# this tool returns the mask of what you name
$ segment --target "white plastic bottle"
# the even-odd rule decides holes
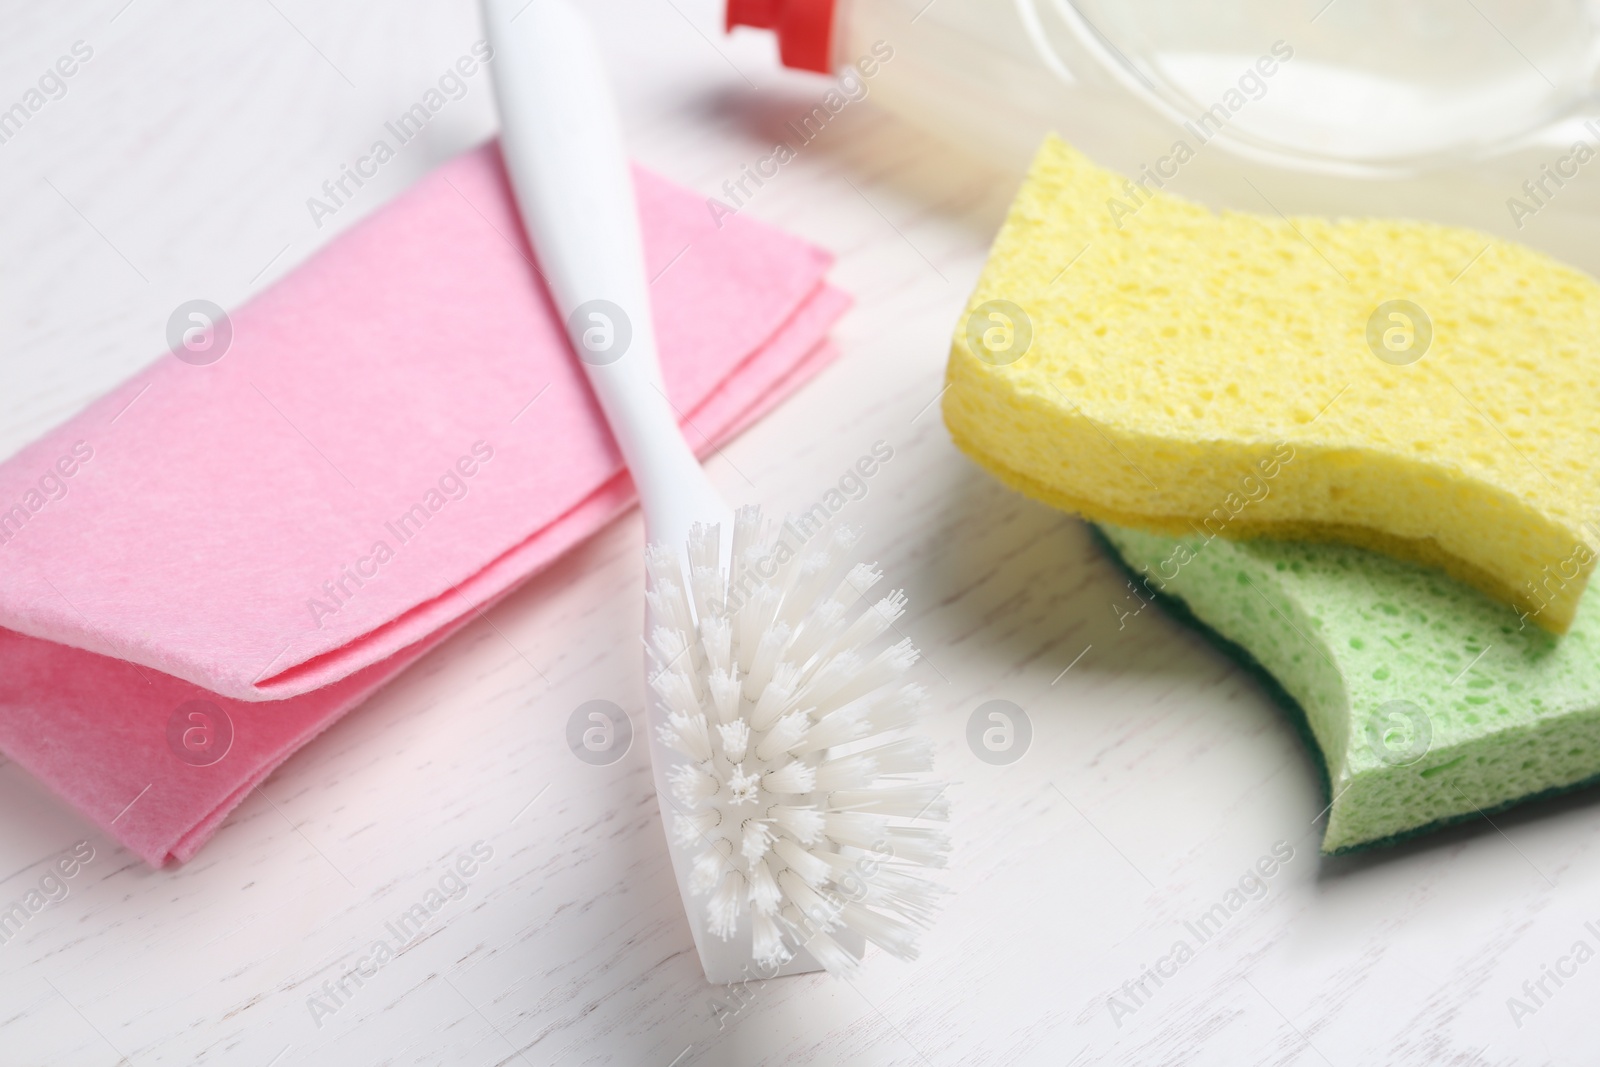
[[[1134,177],[1154,172],[1177,191],[1219,206],[1265,211],[1411,215],[1470,225],[1543,246],[1596,269],[1595,237],[1600,234],[1600,5],[1591,0],[1309,0],[1246,0],[1209,4],[1186,0],[728,0],[728,26],[751,25],[776,30],[785,65],[864,78],[879,104],[1008,170],[1020,170],[1046,132],[1055,131],[1101,163]]]

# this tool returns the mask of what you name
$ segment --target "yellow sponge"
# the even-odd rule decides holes
[[[1001,479],[1036,498],[1098,520],[1172,534],[1346,541],[1439,566],[1557,633],[1568,628],[1600,546],[1600,422],[1594,412],[1600,375],[1600,285],[1586,275],[1525,248],[1468,230],[1413,221],[1285,218],[1263,198],[1263,214],[1217,213],[1159,190],[1148,167],[1140,185],[1097,167],[1057,138],[1045,143],[1011,209],[954,339],[942,407],[957,445]]]

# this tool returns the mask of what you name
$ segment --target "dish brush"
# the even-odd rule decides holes
[[[912,729],[928,695],[904,678],[919,656],[908,640],[888,641],[907,599],[899,592],[868,600],[882,576],[874,565],[850,562],[860,535],[843,528],[823,530],[800,544],[764,528],[758,508],[725,505],[683,437],[660,375],[632,185],[618,120],[592,35],[566,0],[484,0],[507,167],[537,261],[640,493],[648,539],[645,639],[652,763],[674,868],[707,979],[720,984],[820,969],[844,974],[860,960],[867,940],[909,960],[943,890],[923,873],[946,861],[948,804],[942,785],[919,776],[931,769],[932,743]]]

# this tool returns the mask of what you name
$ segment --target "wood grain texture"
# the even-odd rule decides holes
[[[85,839],[97,852],[68,893],[0,949],[0,1065],[180,1064],[806,1065],[1584,1063],[1600,963],[1586,964],[1518,1027],[1505,1003],[1600,922],[1600,812],[1591,793],[1437,835],[1402,849],[1332,863],[1316,858],[1321,798],[1313,766],[1289,725],[1236,667],[1154,609],[1119,620],[1123,583],[1077,522],[1001,489],[955,453],[937,417],[946,342],[1016,181],[874,110],[870,101],[848,108],[744,208],[836,251],[835,280],[860,301],[836,332],[844,358],[709,465],[728,495],[779,511],[814,501],[879,439],[895,453],[844,515],[865,529],[864,550],[912,600],[902,629],[922,647],[940,770],[957,783],[949,904],[915,965],[874,955],[849,983],[812,975],[750,986],[736,998],[705,986],[675,893],[642,743],[609,768],[581,764],[562,744],[568,714],[595,697],[640,710],[641,525],[630,515],[540,576],[303,751],[251,796],[192,864],[153,872],[84,824],[14,765],[0,765],[0,903],[36,885],[51,857]],[[0,455],[8,455],[155,356],[171,309],[196,296],[234,307],[436,164],[493,132],[488,84],[480,77],[337,216],[316,227],[304,203],[480,36],[466,0],[318,4],[305,0],[113,0],[35,4],[6,0],[0,45],[0,104],[8,103],[79,39],[95,56],[0,154]],[[609,0],[595,5],[636,157],[708,197],[783,137],[782,124],[814,107],[827,83],[775,69],[768,40],[722,36],[712,0]],[[452,901],[328,1017],[314,1018],[307,999],[353,966],[476,843],[491,854]],[[1114,1020],[1108,998],[1160,958],[1278,842],[1292,858],[1132,1014]],[[966,747],[968,717],[991,699],[1013,700],[1032,720],[1032,747],[1011,767],[984,764]]]

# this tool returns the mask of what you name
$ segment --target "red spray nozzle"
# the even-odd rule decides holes
[[[777,31],[781,62],[788,67],[826,73],[831,73],[831,44],[835,0],[728,0],[726,10],[726,30],[742,25]]]

